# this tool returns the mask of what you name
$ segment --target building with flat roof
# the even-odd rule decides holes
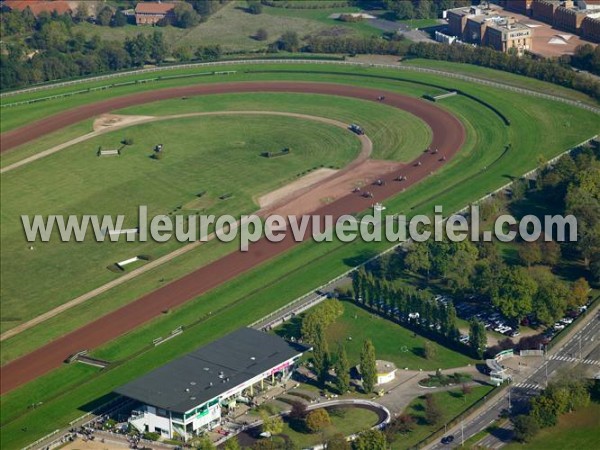
[[[263,387],[265,381],[274,385],[279,381],[288,379],[301,355],[311,348],[301,344],[288,342],[279,337],[249,328],[242,328],[148,373],[118,388],[114,392],[141,403],[131,414],[129,423],[141,432],[155,432],[170,438],[180,436],[185,440],[194,435],[213,428],[220,423],[222,408],[232,409],[237,402],[248,403],[254,395],[255,384]]]
[[[533,29],[516,21],[511,17],[498,14],[499,11],[470,6],[448,10],[446,16],[449,24],[448,29],[452,35],[459,37],[462,41],[484,46],[489,46],[499,51],[506,52],[512,49],[520,54],[527,50],[532,50],[533,34]]]

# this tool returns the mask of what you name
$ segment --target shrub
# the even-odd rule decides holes
[[[268,38],[268,33],[266,29],[262,28],[258,29],[255,35],[255,39],[259,41],[266,41]]]
[[[160,434],[155,432],[147,432],[143,434],[143,438],[147,440],[156,441],[160,438]]]
[[[122,140],[122,144],[125,145],[129,146],[133,144],[134,142],[133,138],[125,138]]]
[[[325,409],[321,408],[321,409],[314,410],[308,413],[305,421],[307,430],[311,433],[315,433],[325,428],[331,424],[331,421],[328,413]]]

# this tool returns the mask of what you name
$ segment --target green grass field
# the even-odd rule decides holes
[[[443,61],[416,58],[404,60],[401,64],[436,69],[456,73],[460,73],[479,78],[539,91],[550,94],[578,100],[596,106],[599,102],[583,93],[566,88],[556,84],[538,80],[521,75],[496,70],[469,64],[465,64]]]
[[[363,342],[367,339],[371,339],[376,350],[377,358],[393,362],[397,367],[402,369],[417,370],[421,369],[425,371],[461,367],[475,362],[469,358],[434,342],[432,343],[436,350],[436,357],[432,359],[426,359],[423,355],[424,343],[427,339],[392,322],[379,316],[370,313],[350,302],[343,302],[344,312],[342,316],[327,329],[327,338],[330,350],[336,349],[338,343],[344,345],[347,353],[350,365],[358,365]],[[282,336],[287,337],[293,336],[299,337],[300,320],[295,320],[283,326],[276,332]]]
[[[600,403],[592,402],[589,406],[569,414],[566,414],[560,417],[557,425],[550,428],[542,429],[538,435],[529,442],[524,444],[512,443],[503,448],[510,450],[518,450],[522,449],[533,450],[580,450],[597,448],[600,437]]]
[[[189,29],[183,29],[170,26],[158,29],[164,34],[167,44],[173,48],[182,46],[194,49],[200,45],[219,44],[225,53],[265,51],[269,43],[274,42],[286,31],[296,31],[301,38],[309,34],[319,34],[335,28],[350,35],[381,35],[380,31],[365,23],[346,23],[327,18],[330,14],[338,12],[356,12],[358,8],[342,8],[306,10],[263,7],[263,13],[259,15],[248,14],[245,9],[248,4],[244,1],[232,1],[199,25]],[[89,37],[98,34],[102,39],[122,41],[139,33],[152,34],[157,28],[130,25],[115,28],[98,26],[87,23],[73,25],[73,32],[80,32]],[[268,32],[268,40],[258,41],[254,37],[260,27]]]
[[[341,168],[356,156],[359,144],[351,133],[326,124],[283,117],[223,117],[215,116],[163,121],[135,126],[91,139],[24,167],[3,175],[3,212],[6,216],[1,233],[4,240],[2,255],[15,262],[3,270],[3,331],[120,276],[106,270],[106,266],[134,255],[147,254],[158,257],[182,246],[176,242],[157,244],[153,242],[96,244],[91,238],[82,243],[53,243],[36,246],[34,253],[28,250],[19,218],[20,214],[125,214],[127,228],[136,225],[138,205],[149,205],[149,216],[175,212],[213,214],[239,214],[256,211],[256,197],[295,180],[305,171],[322,166]],[[410,114],[381,104],[339,97],[333,103],[328,96],[297,94],[233,94],[152,103],[119,112],[130,114],[151,114],[158,111],[162,115],[207,111],[256,110],[289,111],[310,114],[316,111],[322,116],[346,122],[357,121],[373,134],[374,158],[410,161],[431,141],[431,131],[426,124]],[[116,148],[125,136],[134,138],[134,145],[125,148],[122,156],[108,159],[95,156],[97,147]],[[284,147],[292,147],[292,154],[282,158],[268,159],[258,156],[263,151],[277,151]],[[153,146],[160,142],[166,144],[166,157],[160,161],[149,159]],[[25,277],[37,277],[38,283],[23,287],[21,280]],[[229,192],[234,196],[222,202],[218,197]],[[195,194],[204,191],[205,195],[199,200]],[[31,147],[41,148],[41,139]],[[73,132],[81,128],[75,124]]]
[[[416,418],[416,428],[411,432],[405,435],[399,435],[392,443],[392,450],[402,450],[412,448],[421,441],[436,431],[446,423],[450,421],[490,392],[494,388],[491,386],[475,386],[470,393],[463,395],[461,390],[453,390],[442,392],[432,393],[442,413],[442,417],[439,423],[435,425],[430,425],[425,422],[425,414],[424,409],[425,401],[425,397],[418,397],[405,409],[404,413],[409,414]]]
[[[363,408],[335,408],[334,412],[330,412],[331,425],[317,433],[304,433],[293,429],[286,421],[281,435],[286,435],[299,448],[307,448],[317,445],[335,434],[340,433],[346,436],[365,430],[375,425],[378,421],[378,417],[376,413],[370,410]]]
[[[3,445],[7,448],[19,447],[57,428],[83,413],[91,402],[97,402],[115,387],[171,359],[238,327],[249,323],[383,249],[390,244],[366,244],[358,241],[350,244],[333,243],[316,245],[310,242],[303,244],[207,294],[98,349],[94,354],[120,362],[110,369],[94,374],[75,373],[75,366],[64,367],[65,374],[55,371],[1,398]],[[331,73],[279,73],[243,74],[229,79],[292,79],[297,78],[358,84],[420,96],[428,89],[411,81],[429,81],[464,89],[493,104],[510,117],[512,126],[506,128],[495,114],[464,97],[455,97],[439,103],[462,119],[468,132],[468,138],[461,153],[439,172],[386,203],[389,212],[430,212],[432,204],[442,204],[447,212],[462,206],[534,167],[539,154],[548,158],[598,132],[597,118],[592,114],[563,104],[520,96],[514,97],[495,89],[422,75],[413,78],[412,74],[357,68],[346,76],[334,73],[350,68],[319,66],[313,69]],[[202,257],[199,253],[184,256],[177,263],[148,274],[44,324],[43,329],[33,329],[3,343],[2,357],[9,359],[26,352],[158,286],[163,272],[169,281],[199,265]],[[182,335],[158,348],[150,348],[151,340],[180,325],[190,325]],[[97,92],[63,99],[61,106],[55,101],[45,102],[55,111],[96,98]],[[36,116],[39,104],[18,110],[11,108],[12,126],[23,119],[12,114],[23,114],[26,119]],[[110,89],[102,93],[103,97],[117,95],[130,87]],[[73,382],[61,384],[63,390],[53,391],[61,377],[67,374]],[[507,141],[512,143],[511,155],[498,159]],[[373,75],[408,78],[411,82],[377,78]],[[43,405],[33,411],[26,405],[43,400]],[[292,71],[307,68],[290,64],[283,67]],[[35,399],[27,398],[26,391],[39,392]],[[176,81],[159,81],[161,87]],[[30,427],[27,434],[20,430],[26,426]],[[211,82],[224,80],[211,77]],[[260,66],[261,71],[270,66]]]

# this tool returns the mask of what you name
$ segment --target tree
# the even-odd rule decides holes
[[[192,49],[188,46],[183,45],[178,47],[173,50],[173,57],[174,57],[179,61],[184,62],[189,61],[192,59],[193,55]]]
[[[347,392],[350,386],[350,375],[349,371],[350,369],[346,352],[344,346],[339,343],[335,365],[336,379],[335,383],[339,393],[343,394]]]
[[[432,2],[429,0],[419,0],[415,11],[416,15],[417,18],[422,19],[430,18],[432,15]]]
[[[271,440],[262,439],[255,442],[252,447],[253,450],[277,450],[275,443]]]
[[[398,434],[405,434],[410,433],[416,427],[415,419],[409,414],[404,413],[399,416],[393,419],[390,423],[385,429],[385,434],[388,442],[393,442],[396,438]]]
[[[377,382],[377,374],[375,350],[374,346],[370,340],[365,340],[362,349],[360,356],[360,374],[361,372],[363,390],[367,393],[372,392]]]
[[[195,26],[200,22],[200,18],[194,9],[188,3],[182,2],[178,2],[173,10],[174,20],[174,25],[181,28],[190,28]]]
[[[241,447],[238,440],[236,436],[234,436],[226,441],[224,446],[224,450],[241,450]]]
[[[590,290],[590,286],[585,278],[581,277],[574,282],[572,286],[572,294],[569,298],[569,306],[574,307],[579,307],[584,305],[587,303]]]
[[[304,402],[298,401],[293,401],[291,406],[292,406],[291,410],[288,416],[291,423],[298,429],[302,428],[307,415],[307,406]]]
[[[437,348],[431,341],[427,340],[424,342],[423,351],[424,357],[429,360],[435,359],[435,358],[437,354]]]
[[[195,447],[200,450],[216,450],[216,447],[208,436],[205,436],[200,438]]]
[[[399,20],[413,19],[415,15],[414,7],[412,1],[388,1],[388,8],[393,12],[396,19]]]
[[[571,294],[567,283],[559,279],[550,272],[545,271],[541,272],[534,272],[538,286],[537,291],[533,299],[533,310],[538,320],[545,325],[551,325],[564,315],[568,305],[568,300]]]
[[[484,353],[487,346],[487,337],[485,329],[483,323],[478,320],[474,318],[469,323],[470,327],[469,336],[469,344],[478,358],[482,358]]]
[[[110,25],[113,14],[112,9],[108,6],[104,6],[98,13],[96,17],[96,23],[102,26],[106,26]]]
[[[299,50],[300,42],[297,33],[293,31],[287,31],[283,33],[278,41],[278,49],[289,52],[296,52]]]
[[[429,279],[429,273],[432,265],[427,244],[423,243],[414,243],[409,248],[409,250],[404,260],[406,268],[411,272],[424,274]]]
[[[139,66],[143,65],[147,59],[149,55],[150,49],[150,45],[148,39],[144,35],[140,33],[134,38],[126,38],[124,45],[124,47],[131,59],[131,61],[134,65]]]
[[[267,30],[263,28],[259,28],[256,33],[255,35],[255,39],[259,41],[266,41],[268,38],[268,34]]]
[[[307,430],[311,433],[316,433],[331,425],[331,420],[328,413],[326,409],[320,408],[309,412],[306,417],[305,421]]]
[[[534,264],[541,262],[543,258],[542,255],[542,249],[540,245],[537,241],[532,242],[524,242],[519,245],[518,250],[519,257],[521,261],[528,267]]]
[[[73,17],[76,23],[84,22],[89,16],[89,11],[87,6],[85,2],[79,2],[74,15]]]
[[[271,416],[265,411],[261,411],[260,415],[263,422],[261,428],[264,433],[268,433],[272,435],[280,434],[283,430],[283,422],[282,418],[278,415]]]
[[[329,450],[351,450],[351,445],[346,439],[344,435],[340,433],[335,433],[327,442],[325,447]]]
[[[522,442],[527,442],[531,440],[539,431],[539,426],[536,420],[532,417],[528,415],[518,415],[512,419],[514,430],[515,440]]]
[[[537,289],[537,285],[527,270],[521,267],[507,267],[502,272],[499,285],[498,290],[493,297],[493,304],[500,309],[504,316],[517,322],[532,311],[532,301]]]
[[[248,6],[247,11],[251,14],[258,15],[262,13],[262,6],[261,2],[257,0],[253,0],[248,2]]]
[[[313,347],[312,358],[315,374],[319,383],[324,386],[327,379],[328,372],[330,367],[330,359],[329,350],[323,327],[319,325],[313,343]]]
[[[158,65],[164,60],[167,55],[167,48],[166,44],[164,40],[163,33],[159,31],[154,31],[150,39],[149,48],[150,46],[150,56]]]
[[[352,446],[354,450],[387,450],[387,442],[385,436],[381,431],[377,430],[367,430],[359,435],[353,442]]]
[[[434,396],[430,394],[425,394],[425,419],[428,424],[432,425],[436,425],[440,422],[442,417],[443,417],[443,413],[438,404]]]
[[[111,23],[111,26],[118,27],[122,27],[126,25],[127,23],[127,17],[123,14],[121,10],[117,10],[114,15],[113,19]]]
[[[301,330],[301,334],[303,339],[309,342],[314,342],[314,340],[319,327],[324,330],[340,316],[343,314],[343,305],[339,300],[333,299],[322,302],[313,308],[306,313],[302,321]]]
[[[553,266],[557,265],[561,258],[561,250],[560,246],[557,242],[553,241],[548,241],[541,244],[541,249],[542,257],[541,262],[549,266]]]

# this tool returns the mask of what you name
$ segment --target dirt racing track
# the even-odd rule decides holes
[[[254,92],[283,92],[334,95],[374,101],[384,92],[386,104],[409,112],[423,120],[432,130],[431,149],[438,149],[438,153],[424,152],[415,160],[398,171],[386,171],[377,177],[384,181],[383,186],[368,186],[373,198],[364,198],[359,194],[350,192],[325,205],[317,207],[311,214],[321,217],[330,215],[336,218],[344,214],[358,213],[420,181],[449,161],[460,149],[465,139],[465,131],[460,121],[450,113],[426,101],[381,90],[338,84],[298,82],[236,82],[163,89],[120,97],[68,110],[1,135],[1,151],[4,152],[72,124],[126,107],[173,98],[201,95]],[[296,243],[289,234],[281,242],[273,243],[263,239],[250,246],[249,251],[231,253],[76,330],[6,365],[1,368],[1,394],[6,393],[60,366],[68,356],[83,349],[93,349],[159,316],[164,310],[174,308],[228,281],[294,246]],[[394,180],[399,174],[407,178],[403,181]]]

